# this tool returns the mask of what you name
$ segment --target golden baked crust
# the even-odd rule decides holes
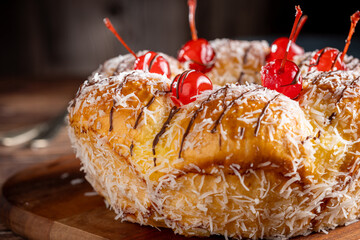
[[[324,199],[319,215],[316,219],[315,230],[325,227],[332,227],[345,224],[351,219],[359,218],[359,160],[360,140],[359,142],[360,127],[359,129],[360,119],[359,113],[360,107],[360,73],[352,71],[335,71],[333,72],[314,72],[310,73],[304,77],[306,83],[299,101],[299,103],[314,129],[317,133],[317,138],[314,145],[314,149],[315,165],[320,176],[319,183],[331,188]]]
[[[358,167],[354,165],[357,159],[356,152],[360,146],[357,142],[359,141],[360,131],[359,125],[360,121],[359,110],[360,112],[360,74],[356,72],[344,71],[337,71],[333,72],[319,72],[311,73],[304,77],[305,81],[312,81],[304,88],[303,93],[299,100],[299,102],[311,124],[321,137],[318,140],[317,148],[321,148],[320,152],[323,156],[318,156],[319,161],[317,162],[318,171],[333,173],[328,170],[333,168],[335,173],[340,171],[352,175],[356,172]],[[323,175],[322,180],[327,180]],[[335,162],[332,159],[337,158]],[[336,150],[344,150],[339,152]]]
[[[289,237],[329,229],[356,221],[360,214],[359,203],[359,129],[360,73],[355,71],[340,71],[327,73],[313,72],[304,74],[304,88],[298,100],[294,101],[283,95],[255,84],[246,85],[228,84],[203,93],[193,102],[180,108],[175,107],[169,96],[170,80],[163,76],[139,71],[123,71],[117,75],[109,77],[96,74],[83,84],[69,107],[69,134],[77,155],[81,159],[87,179],[98,192],[105,197],[110,206],[121,219],[147,225],[172,228],[176,233],[186,235],[207,236],[215,234],[238,238],[264,238]]]
[[[259,86],[230,85],[202,94],[197,101],[178,109],[174,107],[166,92],[169,87],[169,80],[156,74],[145,74],[139,71],[123,73],[114,78],[95,79],[92,83],[85,83],[70,108],[69,120],[71,132],[76,148],[87,149],[84,153],[80,154],[88,179],[99,192],[105,196],[113,207],[129,220],[157,226],[170,226],[177,232],[187,235],[206,235],[217,233],[233,236],[259,236],[258,228],[263,227],[263,221],[269,221],[269,229],[276,227],[268,218],[285,210],[276,205],[281,203],[279,197],[288,203],[299,202],[299,196],[291,196],[289,201],[271,189],[275,188],[288,197],[288,188],[302,188],[307,181],[306,176],[313,171],[312,163],[302,142],[312,133],[312,129],[297,103],[275,92]],[[247,216],[254,203],[257,208],[265,210],[270,215],[254,225],[253,221],[260,216],[254,213],[252,218]],[[235,226],[246,217],[245,226],[254,226],[246,230],[240,230]],[[270,183],[261,190],[254,191],[252,185],[262,185],[264,179]],[[194,192],[198,181],[206,181],[205,185]],[[277,206],[272,209],[264,207],[272,202]],[[247,211],[245,202],[254,199]],[[119,185],[125,189],[121,191],[111,187]],[[226,217],[231,220],[228,225],[223,226]],[[203,201],[196,201],[199,194],[203,196]],[[141,111],[143,115],[137,125],[136,123]],[[243,209],[245,216],[240,214],[238,209]],[[208,228],[210,221],[212,225],[212,230]],[[209,194],[209,189],[214,189],[213,193]],[[232,219],[237,216],[238,220]]]

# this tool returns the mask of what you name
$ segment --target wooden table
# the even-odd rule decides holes
[[[57,115],[65,108],[76,92],[77,89],[86,77],[65,77],[21,78],[4,78],[0,79],[0,135],[6,131],[28,126],[45,121]],[[63,127],[47,148],[41,149],[31,149],[26,146],[10,147],[6,147],[0,146],[0,187],[7,178],[16,172],[29,166],[47,160],[70,154],[73,152],[70,145],[65,128]],[[0,239],[23,239],[16,235],[10,230],[0,221]]]
[[[35,79],[34,78],[0,79],[0,135],[6,131],[36,124],[54,117],[65,108],[74,95],[77,89],[85,77],[60,77],[56,79],[51,78]],[[4,183],[7,178],[19,171],[32,165],[61,157],[68,156],[73,152],[67,134],[66,129],[63,127],[60,132],[47,148],[41,149],[31,149],[26,146],[10,147],[0,147],[0,186]],[[314,234],[305,239],[346,239],[358,239],[358,229],[359,224],[354,224],[344,228],[338,228],[332,232],[331,236],[322,234]],[[18,240],[23,238],[15,234],[0,221],[0,239]],[[178,235],[175,239],[182,239]],[[154,232],[152,228],[148,232]],[[167,236],[173,236],[169,232]],[[159,233],[156,230],[155,235]],[[295,239],[304,239],[301,237]]]

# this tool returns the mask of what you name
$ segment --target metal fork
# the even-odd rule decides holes
[[[47,147],[50,141],[54,138],[65,122],[65,118],[67,114],[67,110],[64,110],[57,116],[45,122],[30,127],[14,130],[0,135],[0,144],[4,146],[15,146],[24,144],[28,144],[29,147],[34,148],[42,148]]]

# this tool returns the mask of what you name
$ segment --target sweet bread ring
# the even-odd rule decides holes
[[[228,83],[241,83],[239,84],[252,83],[261,84],[260,73],[261,68],[265,63],[265,58],[270,50],[268,43],[265,41],[244,41],[225,39],[218,39],[210,41],[210,44],[216,53],[216,59],[215,64],[212,70],[206,74],[211,79],[214,84],[222,86]]]
[[[308,155],[312,147],[304,142],[308,136],[313,134],[311,126],[297,103],[284,96],[256,85],[247,86],[229,85],[205,93],[196,101],[179,109],[173,108],[167,93],[170,82],[167,78],[154,74],[133,71],[124,73],[112,78],[100,78],[97,74],[92,82],[84,83],[69,109],[70,137],[79,157],[82,161],[87,178],[97,191],[104,196],[112,207],[123,219],[153,226],[166,226],[181,234],[207,236],[211,234],[223,234],[228,236],[253,238],[280,235],[286,236],[306,233],[314,215],[311,211],[316,208],[316,203],[309,209],[308,203],[314,200],[304,192],[304,186],[311,184],[312,179],[307,177],[315,171],[312,160]],[[141,114],[141,120],[136,121]]]
[[[223,84],[203,93],[193,102],[180,108],[175,107],[169,96],[170,80],[158,74],[122,70],[117,74],[96,74],[82,85],[69,107],[69,134],[77,155],[81,159],[87,180],[106,200],[109,205],[121,219],[146,225],[172,228],[174,232],[188,236],[207,236],[215,234],[238,238],[286,238],[329,229],[356,221],[360,214],[359,204],[359,132],[358,128],[359,96],[359,71],[342,71],[325,73],[317,72],[304,73],[304,88],[297,102],[259,85]]]
[[[313,72],[306,75],[304,79],[307,84],[304,88],[299,103],[308,119],[319,137],[316,139],[314,146],[314,155],[317,171],[321,177],[318,181],[319,185],[323,184],[332,190],[324,192],[325,196],[314,225],[314,230],[318,231],[324,228],[333,228],[339,225],[347,224],[359,217],[360,213],[359,204],[359,186],[359,156],[360,144],[359,137],[360,132],[359,123],[360,119],[359,115],[360,107],[360,73],[352,71],[335,71],[333,72]]]

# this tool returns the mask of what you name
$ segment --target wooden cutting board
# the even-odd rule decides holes
[[[72,155],[64,157],[23,170],[7,180],[3,187],[0,199],[0,216],[13,231],[29,239],[88,239],[92,240],[105,239],[135,240],[140,239],[163,239],[184,240],[203,239],[205,238],[189,238],[174,234],[171,230],[167,229],[158,230],[151,227],[115,220],[115,214],[110,210],[106,208],[103,198],[95,194],[92,188],[86,181],[83,174],[80,170],[80,162]],[[298,240],[320,240],[331,239],[354,240],[360,239],[360,222],[344,227],[340,227],[325,234],[313,234],[309,236],[296,238]],[[205,239],[223,239],[218,236]]]

